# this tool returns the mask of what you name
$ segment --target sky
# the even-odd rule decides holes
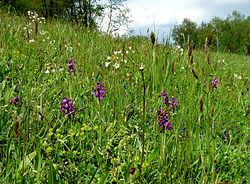
[[[134,29],[133,34],[147,35],[147,29],[154,31],[161,37],[169,37],[169,32],[174,25],[181,24],[184,18],[188,18],[200,25],[201,22],[208,22],[215,16],[222,18],[226,18],[228,14],[230,14],[235,10],[240,12],[246,16],[250,16],[250,0],[128,0],[124,2],[130,10],[132,23],[130,24],[130,28]],[[122,31],[119,33],[123,33]]]

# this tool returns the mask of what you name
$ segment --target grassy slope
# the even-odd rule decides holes
[[[35,38],[33,23],[28,27],[28,17],[21,18],[6,13],[1,10],[0,27],[0,120],[0,183],[14,183],[24,182],[29,183],[56,182],[67,183],[110,182],[127,183],[132,179],[136,184],[139,174],[142,144],[141,139],[142,129],[145,129],[145,159],[142,170],[142,182],[149,183],[188,183],[246,183],[249,176],[249,118],[246,114],[250,104],[249,82],[250,78],[250,58],[246,56],[218,53],[211,53],[211,65],[207,64],[206,58],[203,52],[194,51],[194,64],[190,65],[187,56],[187,51],[181,52],[165,47],[159,46],[155,48],[155,58],[150,40],[128,39],[112,38],[56,21],[45,24],[39,24],[38,34]],[[179,102],[179,107],[171,117],[173,124],[173,131],[162,134],[157,124],[157,110],[163,106],[160,94],[165,89],[170,96],[175,96]],[[76,118],[62,118],[59,109],[63,97],[68,97],[74,100]],[[92,94],[92,90],[98,81],[103,81],[107,92],[104,100],[99,102]],[[67,71],[67,61],[70,57],[76,59],[77,75],[69,75]],[[20,96],[22,105],[12,106],[8,105],[8,100],[16,95]],[[219,79],[219,85],[217,90],[210,90],[209,86],[212,80],[216,75]],[[145,64],[144,74],[145,78],[146,94],[143,96],[143,82],[140,67],[141,63]],[[143,128],[143,99],[146,99],[145,124]],[[129,167],[135,167],[135,173],[132,178],[129,174]],[[109,55],[112,59],[109,67],[104,67]],[[119,70],[112,67],[116,63],[120,64]],[[24,26],[30,30],[28,38]],[[114,50],[123,52],[114,55]],[[195,79],[192,69],[199,78]]]

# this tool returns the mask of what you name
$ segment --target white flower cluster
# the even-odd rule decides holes
[[[37,13],[36,12],[28,11],[27,14],[28,12],[29,20],[31,20],[32,22],[45,23],[45,18],[43,17],[39,17]]]
[[[119,69],[121,64],[123,63],[125,64],[129,61],[127,60],[128,58],[128,54],[132,53],[136,53],[134,52],[136,51],[132,50],[132,47],[128,47],[128,50],[117,50],[113,51],[113,55],[107,57],[107,61],[105,63],[105,67],[109,67],[111,64],[115,69]]]
[[[45,68],[45,72],[44,73],[46,74],[58,72],[63,72],[64,70],[65,69],[61,67],[59,68],[58,68],[54,66],[50,63],[49,63],[47,64],[46,64]]]
[[[176,44],[174,48],[175,50],[175,51],[179,52],[182,56],[184,51],[184,50],[185,49],[181,48],[181,46],[177,44],[177,46]]]
[[[36,37],[38,33],[42,35],[45,35],[49,33],[45,31],[40,30],[42,31],[38,30],[39,23],[40,24],[45,23],[45,18],[43,17],[39,17],[37,13],[36,12],[28,11],[27,14],[28,12],[28,17],[29,21],[28,22],[24,28],[25,35],[28,40],[29,38],[29,43],[33,43],[35,40],[35,35]]]

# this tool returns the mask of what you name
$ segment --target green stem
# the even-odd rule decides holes
[[[142,127],[142,150],[141,161],[139,175],[139,179],[138,177],[139,183],[141,182],[142,168],[144,160],[144,152],[145,142],[144,133],[145,135],[144,128],[145,120],[146,104],[146,98],[145,100],[146,96],[145,98],[146,94],[146,87],[145,83],[143,70],[141,70],[143,85],[143,110],[142,114],[143,120],[142,125],[141,129]]]

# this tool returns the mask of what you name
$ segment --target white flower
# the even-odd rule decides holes
[[[141,70],[142,70],[146,67],[145,66],[142,62],[139,68]]]
[[[108,55],[107,60],[111,60],[111,57],[109,56]]]
[[[47,69],[45,72],[45,74],[47,74],[51,72]]]
[[[117,63],[116,62],[113,66],[116,68],[114,69],[119,69],[120,65]]]
[[[59,71],[62,72],[64,71],[64,68],[60,68]]]
[[[239,80],[243,79],[241,78],[243,77],[236,75],[238,74],[234,74],[234,77]]]
[[[112,62],[105,62],[105,67],[108,67],[111,63]]]
[[[34,41],[36,40],[32,39],[28,41],[30,42],[28,43],[31,43],[36,42]]]

